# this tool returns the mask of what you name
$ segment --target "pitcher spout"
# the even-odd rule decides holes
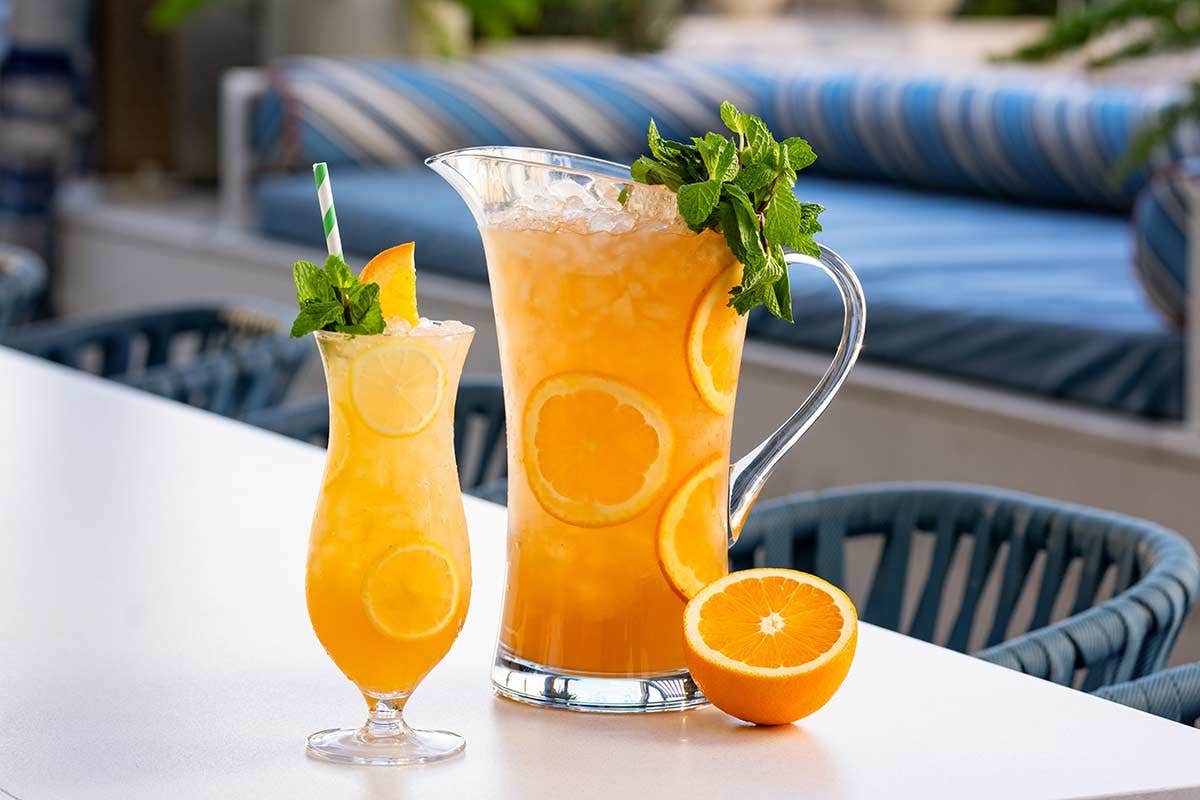
[[[557,213],[555,189],[564,186],[564,176],[572,176],[578,192],[589,191],[599,196],[615,198],[620,188],[630,180],[628,167],[614,162],[557,151],[526,147],[487,146],[465,148],[441,153],[427,158],[425,163],[442,177],[457,191],[471,211],[478,226],[483,229],[496,215],[503,213],[514,205],[535,206],[550,214]],[[531,198],[538,198],[540,203],[530,203]]]
[[[450,184],[468,206],[476,220],[477,224],[481,224],[482,198],[481,174],[483,164],[488,157],[480,150],[489,150],[494,148],[470,148],[465,150],[448,151],[431,156],[425,160],[425,164]]]

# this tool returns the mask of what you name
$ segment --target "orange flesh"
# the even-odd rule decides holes
[[[720,334],[720,326],[709,324],[703,337],[703,359],[710,367],[715,388],[723,394],[730,394],[736,386],[739,367],[739,363],[735,361],[728,347],[726,338]],[[721,315],[736,314],[732,309],[721,308]]]
[[[686,510],[677,535],[677,549],[682,562],[691,566],[700,584],[705,585],[723,576],[727,571],[725,567],[725,546],[718,488],[722,481],[718,478],[712,478],[703,482],[688,499]],[[722,535],[719,539],[708,532],[715,530]]]
[[[678,591],[687,598],[694,597],[704,586],[726,574],[725,521],[721,491],[725,483],[726,464],[721,460],[708,464],[680,488],[667,507],[660,525],[659,554],[663,569]]]
[[[415,243],[411,242],[391,247],[379,253],[366,264],[360,274],[360,281],[364,283],[374,282],[380,286],[380,299],[381,309],[385,318],[400,318],[415,326],[419,323],[415,286],[416,279],[415,266]]]
[[[717,276],[737,265],[719,233],[696,234],[646,226],[621,234],[563,229],[551,231],[492,227],[483,230],[505,377],[510,461],[508,579],[500,636],[502,645],[517,657],[553,668],[618,676],[685,668],[682,622],[684,603],[663,574],[657,555],[657,529],[665,504],[696,469],[716,457],[728,462],[733,413],[716,414],[698,394],[688,370],[688,330],[695,307]],[[528,481],[522,419],[532,392],[546,379],[565,372],[588,372],[617,380],[652,399],[674,431],[666,478],[652,500],[632,519],[601,527],[581,527],[554,517],[543,506]],[[586,391],[546,401],[535,440],[544,475],[557,492],[606,504],[624,500],[644,485],[648,458],[658,450],[657,436],[637,411],[602,392]],[[736,317],[736,351],[728,356],[737,365],[746,318]],[[709,546],[724,551],[724,526],[713,526]],[[725,497],[727,478],[723,474],[712,497]],[[724,557],[715,569],[725,572]]]
[[[635,494],[644,482],[641,476],[658,455],[659,446],[658,437],[637,409],[620,403],[609,394],[597,391],[582,391],[571,395],[551,398],[543,406],[536,438],[542,475],[560,493],[578,500],[590,499],[605,504],[618,503]],[[570,440],[579,429],[595,433],[579,447],[556,447],[557,443]]]
[[[809,585],[778,577],[738,581],[708,599],[701,608],[699,632],[706,645],[732,659],[754,667],[795,667],[809,663],[832,648],[841,635],[844,620],[841,612],[829,594]]]

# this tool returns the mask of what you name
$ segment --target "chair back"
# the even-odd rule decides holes
[[[261,307],[219,305],[179,307],[82,321],[60,320],[32,325],[5,340],[5,344],[49,360],[106,377],[223,415],[238,417],[280,403],[310,350],[288,336],[288,315]]]
[[[0,334],[26,322],[32,318],[46,285],[47,273],[44,263],[35,253],[26,249],[0,243]]]
[[[1096,695],[1151,714],[1192,726],[1200,719],[1200,663],[1193,663],[1161,671],[1139,679],[1102,688],[1096,691]]]

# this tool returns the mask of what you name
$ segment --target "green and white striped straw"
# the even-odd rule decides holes
[[[328,167],[326,162],[313,163],[313,170],[327,246],[329,255],[342,256],[342,245],[333,200]]]

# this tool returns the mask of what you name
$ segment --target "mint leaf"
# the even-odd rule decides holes
[[[679,187],[677,200],[680,215],[692,230],[698,232],[705,229],[707,220],[719,202],[721,195],[721,182],[716,179],[702,182],[686,184]]]
[[[731,290],[730,306],[742,314],[759,305],[782,319],[792,321],[791,301],[784,247],[817,258],[820,251],[812,236],[821,230],[818,218],[823,209],[819,204],[800,202],[792,192],[798,173],[817,159],[807,141],[795,136],[778,143],[762,119],[727,102],[721,104],[720,117],[734,138],[711,132],[692,138],[690,144],[663,139],[653,120],[648,127],[647,144],[651,155],[639,157],[629,169],[633,182],[664,185],[676,192],[680,216],[693,231],[714,230],[721,232],[733,254],[743,266],[742,284]],[[626,186],[618,197],[624,204],[629,197]]]
[[[721,229],[732,252],[750,273],[762,268],[766,262],[766,253],[760,235],[759,223],[753,207],[745,193],[731,184],[725,184],[722,188],[723,202],[719,204],[717,212]]]
[[[376,283],[362,284],[341,256],[330,255],[323,269],[309,262],[299,261],[293,265],[293,277],[296,288],[299,312],[290,331],[293,338],[303,337],[317,330],[337,331],[358,334],[378,334],[385,329],[379,298],[380,288]]]
[[[339,332],[351,334],[373,335],[383,333],[386,326],[379,303],[375,301],[373,305],[369,306],[359,321],[352,325],[340,324],[335,324],[334,329]],[[367,284],[373,287],[378,288],[376,284]]]
[[[731,132],[736,133],[743,133],[744,131],[741,125],[742,114],[731,101],[726,100],[721,103],[719,111],[722,121]]]
[[[787,275],[787,266],[781,246],[773,246],[763,267],[753,272],[750,278],[744,277],[742,286],[736,289],[730,305],[740,313],[744,313],[752,308],[760,305],[776,316],[791,322],[791,304],[790,287]]]
[[[357,279],[352,273],[349,267],[342,257],[337,255],[330,255],[327,259],[325,265],[325,270],[332,285],[337,288],[345,289],[357,283]]]
[[[651,185],[663,184],[674,191],[684,182],[680,174],[672,167],[658,163],[641,156],[631,167],[631,176],[635,181]]]
[[[733,180],[733,183],[748,194],[752,194],[758,190],[764,188],[773,181],[776,175],[776,171],[766,164],[754,163],[743,167]]]
[[[349,319],[359,321],[365,318],[373,306],[379,306],[380,287],[376,283],[360,284],[356,281],[354,285],[347,289],[346,294],[348,302]]]
[[[816,161],[816,155],[807,141],[798,137],[790,137],[781,144],[787,149],[790,168],[796,171],[802,170]]]
[[[742,125],[746,139],[746,151],[751,159],[759,161],[769,158],[773,153],[776,143],[768,128],[760,118],[747,114],[742,114]]]
[[[344,310],[340,302],[336,300],[321,300],[311,299],[302,303],[300,311],[293,324],[290,335],[294,338],[303,337],[317,330],[326,329],[342,319]]]
[[[319,300],[334,299],[334,293],[325,272],[318,265],[305,261],[296,261],[293,266],[293,277],[296,289],[297,301],[302,307],[307,300]]]
[[[782,246],[776,244],[771,249],[768,259],[768,267],[764,272],[762,280],[764,284],[769,284],[770,294],[765,305],[770,313],[788,322],[792,322],[790,282],[788,278],[788,267]]]
[[[693,140],[710,179],[720,182],[734,180],[739,170],[736,147],[733,142],[718,134],[710,132],[703,139],[697,138]]]
[[[660,135],[653,119],[651,119],[648,130],[647,143],[652,155],[662,163],[675,167],[677,172],[682,171],[689,160],[690,152],[689,146],[682,143],[664,139]]]
[[[360,324],[364,329],[365,333],[370,334],[376,334],[381,333],[385,330],[386,326],[382,311],[381,306],[378,302],[374,302],[368,309],[361,319]]]
[[[638,183],[650,184],[652,175],[657,171],[659,165],[651,159],[641,155],[630,167],[631,178]]]
[[[802,205],[793,193],[790,187],[781,182],[776,184],[771,201],[765,210],[763,230],[768,240],[796,250],[800,249],[805,233],[802,227],[805,221]]]

